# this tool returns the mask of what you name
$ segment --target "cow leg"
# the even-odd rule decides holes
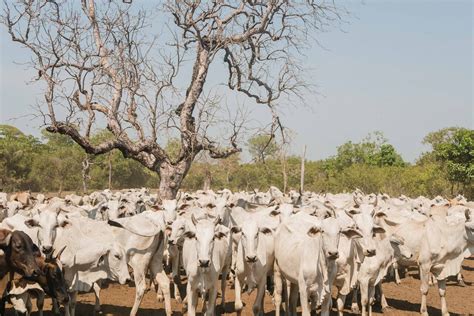
[[[324,298],[321,305],[321,316],[328,316],[330,315],[330,311],[332,307],[332,299],[330,290],[329,288],[329,293],[325,293],[324,296]],[[317,299],[317,296],[314,297]]]
[[[369,287],[368,280],[360,280],[359,283],[361,299],[361,304],[362,308],[361,313],[362,316],[366,316],[367,314],[367,307],[369,303]],[[357,292],[354,288],[353,295],[355,297],[357,297]],[[353,305],[354,303],[354,298],[353,300]]]
[[[360,311],[358,303],[358,289],[359,288],[355,287],[352,292],[353,296],[352,294],[351,312],[359,315]]]
[[[463,287],[467,286],[466,285],[464,281],[463,276],[461,272],[460,271],[457,275],[457,281],[459,286]]]
[[[241,285],[241,281],[238,274],[237,276],[236,274],[234,281],[234,287],[235,297],[234,308],[236,312],[240,312],[241,311],[243,307],[243,303],[241,299],[241,291],[242,293]]]
[[[95,301],[94,312],[96,314],[100,313],[101,309],[100,300],[100,295],[101,287],[99,283],[101,282],[100,279],[99,281],[94,283],[93,285],[93,289],[95,297]]]
[[[424,316],[429,316],[427,310],[427,303],[426,305],[427,296],[429,289],[429,281],[431,276],[430,275],[429,268],[427,269],[422,268],[424,267],[420,267],[420,278],[421,284],[420,289],[422,296],[421,302],[420,313]]]
[[[311,311],[309,301],[308,291],[306,285],[303,281],[300,287],[299,285],[300,303],[302,312],[301,315],[304,316],[311,316]]]
[[[187,314],[190,316],[194,316],[196,315],[197,297],[198,299],[196,291],[192,290],[190,280],[188,280],[187,288],[187,292],[186,296],[188,300],[187,307]]]
[[[338,291],[337,300],[337,304],[338,316],[343,316],[343,312],[345,303],[346,295],[342,294],[339,292]]]
[[[221,308],[224,313],[225,310],[225,297],[227,281],[227,277],[229,270],[228,268],[225,268],[222,273],[221,276]]]
[[[217,296],[218,291],[216,286],[212,286],[209,290],[209,296],[206,308],[205,316],[214,316],[215,314],[215,308]]]
[[[38,292],[37,294],[37,298],[36,305],[38,310],[38,314],[39,316],[43,316],[44,300],[45,296],[44,292]]]
[[[448,316],[450,315],[447,308],[447,304],[445,295],[446,291],[446,279],[442,279],[444,280],[438,280],[438,289],[441,302],[441,312],[442,316]]]
[[[273,296],[275,308],[275,316],[280,316],[281,307],[283,290],[283,283],[279,269],[275,262],[274,267],[274,294]]]
[[[176,252],[172,259],[172,276],[174,287],[174,296],[177,302],[178,303],[182,303],[182,300],[179,289],[179,285],[181,284],[181,280],[179,272],[179,268],[180,258],[179,250],[176,249]]]
[[[70,304],[69,302],[70,310],[70,316],[75,316],[75,311],[77,299],[77,291],[74,291],[70,293]]]
[[[146,288],[146,281],[144,271],[144,267],[132,267],[133,269],[133,275],[136,290],[135,291],[135,300],[130,313],[130,316],[134,316],[137,314],[139,306],[140,305],[144,295]]]
[[[298,290],[298,285],[292,283],[290,284],[289,299],[289,312],[288,314],[292,316],[296,316],[297,315],[296,310],[297,310]]]
[[[152,260],[150,264],[150,268],[153,275],[157,283],[160,287],[164,297],[165,311],[167,316],[171,316],[172,314],[171,306],[170,283],[169,279],[166,273],[163,269],[161,261]]]
[[[375,286],[369,284],[369,289],[368,296],[369,300],[368,309],[369,316],[372,316],[372,307],[375,302]]]
[[[383,291],[382,282],[378,282],[380,283],[377,285],[379,288],[381,300],[381,303],[382,311],[385,311],[390,308],[390,307],[387,302],[386,298]]]
[[[257,292],[257,293],[252,310],[254,315],[263,315],[263,301],[265,294],[265,290],[266,278],[262,276],[258,285]]]
[[[57,301],[57,299],[53,298],[52,298],[52,309],[54,314],[56,315],[60,315],[60,309],[59,305]]]

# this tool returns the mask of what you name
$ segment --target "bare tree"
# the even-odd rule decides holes
[[[162,198],[174,198],[196,155],[206,150],[211,158],[224,158],[240,151],[237,141],[243,125],[243,118],[237,116],[227,121],[228,135],[211,136],[212,126],[224,123],[218,116],[221,96],[232,90],[255,103],[268,107],[271,114],[271,134],[281,126],[276,107],[286,97],[301,97],[303,89],[309,87],[301,75],[302,66],[299,58],[311,39],[311,35],[339,17],[332,1],[292,1],[280,0],[258,1],[207,1],[185,0],[168,1],[156,8],[139,8],[137,2],[80,0],[81,2],[61,0],[5,0],[2,18],[12,40],[24,46],[32,53],[30,63],[36,74],[34,80],[39,81],[44,89],[44,102],[38,105],[48,131],[68,135],[89,154],[103,154],[118,148],[124,156],[136,160],[160,175],[159,190]],[[219,77],[227,90],[221,88],[219,96],[204,88],[213,64],[226,66]],[[171,158],[161,145],[171,132],[180,137],[180,152],[177,158]],[[91,142],[91,135],[102,123],[113,135],[113,139],[97,143]],[[170,24],[163,23],[167,28],[157,26],[157,17],[170,19]],[[186,63],[192,64],[192,71],[186,71]],[[222,146],[218,140],[228,140],[228,145]]]

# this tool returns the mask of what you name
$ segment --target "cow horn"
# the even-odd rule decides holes
[[[194,212],[191,216],[192,223],[195,225],[197,225],[197,221],[194,215]]]
[[[60,258],[65,249],[66,249],[67,245],[65,245],[57,254],[54,258],[56,260],[60,260]]]
[[[357,206],[361,206],[359,205],[361,204],[357,196],[355,194],[353,197],[354,202]]]

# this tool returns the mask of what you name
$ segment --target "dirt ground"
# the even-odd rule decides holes
[[[410,270],[400,285],[390,282],[383,285],[388,302],[391,307],[384,315],[419,315],[420,299],[418,273],[414,270]],[[474,315],[474,256],[463,261],[463,273],[467,287],[460,287],[454,282],[449,282],[446,295],[449,309],[452,315]],[[101,298],[103,315],[128,315],[134,302],[135,290],[133,286],[121,286],[117,284],[111,284],[101,292]],[[151,290],[147,292],[140,307],[138,315],[165,315],[163,303],[157,303],[155,291]],[[95,299],[93,293],[78,295],[78,303],[75,315],[81,316],[93,315]],[[428,297],[428,311],[431,316],[441,315],[438,292],[436,287],[431,287]],[[241,315],[252,315],[251,308],[255,294],[255,292],[250,295],[243,293],[242,297],[246,305]],[[226,292],[226,300],[225,313],[234,313],[233,303],[234,293],[231,289]],[[265,315],[274,315],[274,310],[271,298],[267,295],[265,299]],[[175,316],[182,315],[181,306],[172,299],[172,307]],[[45,315],[51,315],[51,300],[47,298],[45,306]],[[380,307],[375,305],[375,315],[382,315]],[[14,315],[13,311],[9,308],[6,315]],[[345,315],[352,315],[347,308]],[[332,315],[337,315],[333,310]]]

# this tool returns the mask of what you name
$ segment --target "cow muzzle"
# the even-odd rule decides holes
[[[339,251],[329,251],[328,254],[328,259],[333,260],[337,259],[339,257],[338,252]]]
[[[48,246],[44,245],[46,246],[42,246],[42,250],[43,254],[48,255],[52,253],[53,249],[53,247],[52,246]]]
[[[255,255],[253,256],[246,256],[246,261],[249,263],[255,263],[257,261],[257,257]]]
[[[203,268],[206,268],[210,266],[210,260],[199,260],[199,266]]]
[[[367,249],[364,254],[365,256],[370,257],[375,256],[376,254],[376,250],[374,249]]]

